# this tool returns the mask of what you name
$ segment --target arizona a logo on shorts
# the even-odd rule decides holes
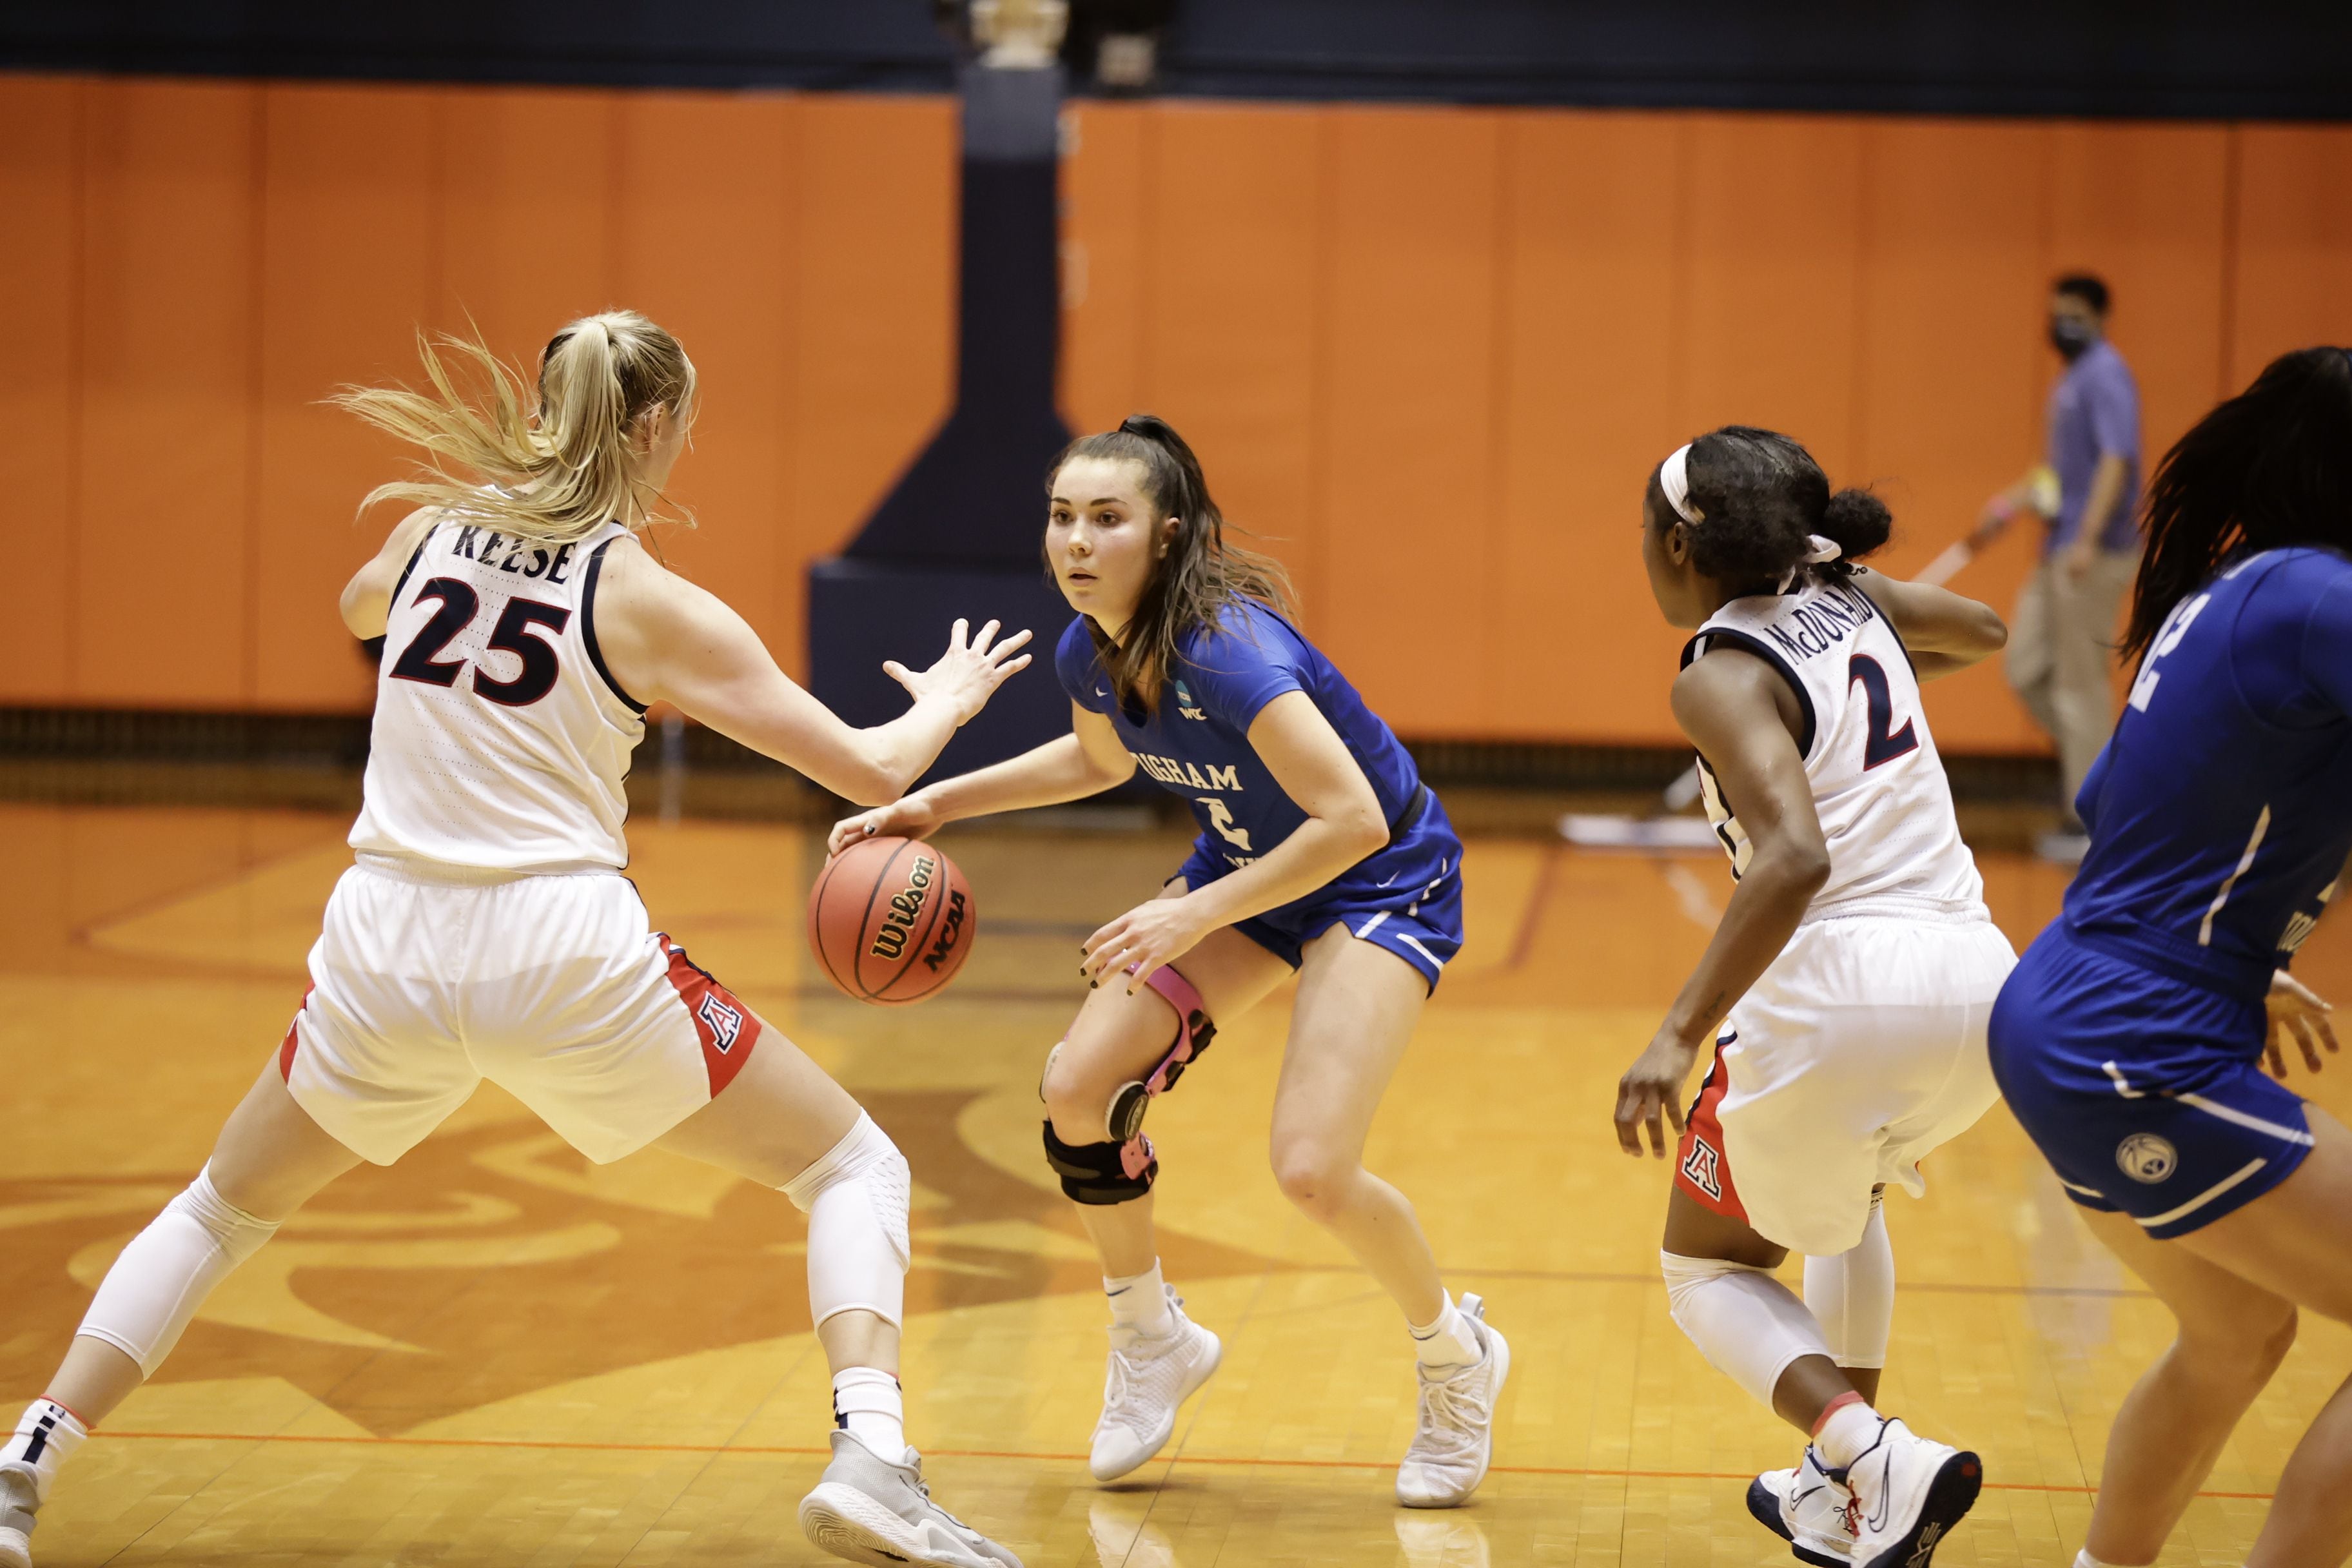
[[[2165,1139],[2153,1133],[2138,1132],[2126,1137],[2118,1146],[2116,1158],[2117,1166],[2126,1175],[2138,1183],[2153,1184],[2166,1180],[2178,1166],[2177,1150]]]
[[[1719,1157],[1716,1150],[1703,1139],[1694,1138],[1692,1150],[1682,1164],[1682,1173],[1711,1198],[1720,1200],[1723,1195],[1718,1172]]]
[[[697,1016],[709,1032],[715,1049],[722,1055],[729,1053],[738,1038],[743,1021],[743,1014],[719,999],[717,995],[706,994],[696,1009]]]

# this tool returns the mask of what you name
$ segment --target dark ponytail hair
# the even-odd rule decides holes
[[[1182,636],[1194,629],[1213,625],[1224,611],[1243,600],[1254,601],[1287,616],[1294,615],[1295,594],[1280,562],[1226,542],[1224,519],[1207,489],[1200,462],[1174,427],[1154,415],[1130,415],[1116,430],[1079,437],[1058,456],[1047,475],[1048,492],[1063,467],[1076,458],[1133,460],[1143,467],[1143,488],[1154,509],[1150,525],[1173,516],[1181,524],[1164,557],[1157,560],[1122,643],[1115,641],[1089,616],[1085,624],[1123,705],[1154,710]]]
[[[1810,535],[1822,535],[1841,546],[1840,558],[1811,568],[1830,575],[1851,575],[1853,563],[1884,546],[1890,536],[1893,520],[1887,507],[1867,489],[1849,489],[1833,492],[1821,467],[1801,445],[1786,435],[1757,427],[1729,426],[1696,438],[1686,459],[1687,503],[1701,520],[1689,530],[1694,567],[1702,574],[1731,585],[1776,584],[1807,560]],[[1648,492],[1654,514],[1664,527],[1677,521],[1654,469]]]
[[[2352,551],[2352,352],[2320,346],[2290,353],[2273,361],[2245,391],[2214,407],[2166,454],[2153,479],[2147,503],[2147,547],[2137,575],[2130,623],[2121,651],[2127,659],[2143,658],[2171,610],[2230,560],[2256,551],[2305,542]]]

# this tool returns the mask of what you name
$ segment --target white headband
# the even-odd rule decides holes
[[[1687,465],[1690,445],[1686,443],[1671,453],[1660,465],[1659,482],[1663,495],[1677,516],[1685,523],[1696,527],[1706,514],[1689,503]],[[1843,555],[1842,546],[1835,541],[1819,534],[1809,534],[1806,564],[1817,564],[1837,560]]]
[[[1695,526],[1700,522],[1704,514],[1689,505],[1688,499],[1687,458],[1691,448],[1689,444],[1685,444],[1670,454],[1660,466],[1659,481],[1664,497],[1676,514],[1687,524]]]

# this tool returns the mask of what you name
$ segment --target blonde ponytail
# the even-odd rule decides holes
[[[462,512],[513,535],[559,543],[584,538],[613,519],[635,528],[655,520],[661,497],[641,476],[643,422],[660,408],[676,420],[691,419],[696,372],[678,342],[661,327],[635,311],[614,310],[577,320],[560,331],[542,352],[532,405],[527,409],[523,379],[475,336],[417,337],[428,390],[344,386],[329,401],[423,450],[420,478],[380,485],[362,501],[362,510],[389,499]]]

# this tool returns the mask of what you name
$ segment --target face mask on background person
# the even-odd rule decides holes
[[[2091,325],[2075,318],[2061,317],[2051,320],[2048,335],[2053,347],[2070,363],[2077,358],[2096,342],[2097,333]]]

